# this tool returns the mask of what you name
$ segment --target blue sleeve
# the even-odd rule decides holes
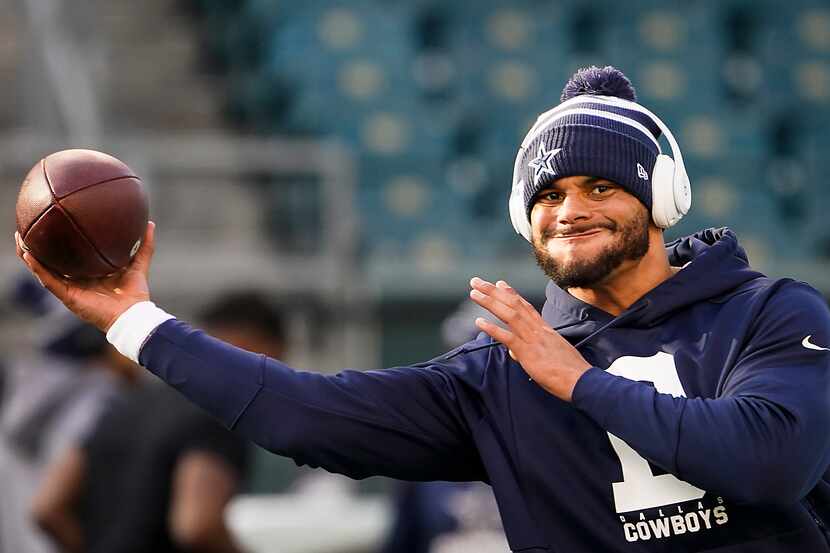
[[[803,498],[815,485],[830,463],[830,351],[805,348],[802,342],[809,334],[814,344],[830,345],[830,314],[823,298],[813,288],[795,282],[781,288],[768,299],[718,398],[682,398],[656,392],[653,387],[592,368],[578,382],[573,394],[574,404],[588,414],[602,427],[623,440],[644,457],[676,476],[700,488],[721,494],[735,501],[748,503],[791,504]]]
[[[236,348],[176,320],[170,320],[160,326],[141,350],[140,363],[236,432],[275,453],[293,458],[297,462],[358,478],[376,475],[413,480],[482,480],[485,475],[459,400],[460,385],[453,372],[473,372],[485,369],[463,353],[416,366],[363,372],[347,370],[335,375],[296,371],[275,360]]]

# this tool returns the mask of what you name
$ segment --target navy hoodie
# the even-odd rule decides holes
[[[360,478],[375,475],[414,480],[481,480],[492,485],[512,551],[717,553],[830,552],[825,521],[830,521],[830,314],[821,295],[800,281],[770,279],[752,270],[732,231],[710,229],[667,245],[671,264],[684,268],[616,317],[584,303],[549,283],[543,315],[594,366],[578,380],[571,404],[556,398],[531,381],[502,345],[482,337],[429,362],[411,366],[364,372],[347,370],[333,376],[293,370],[278,361],[231,347],[175,319],[161,324],[141,350],[140,362],[233,429],[275,453],[292,457],[297,462]]]

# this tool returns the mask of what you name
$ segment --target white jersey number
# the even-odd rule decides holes
[[[706,492],[670,474],[654,476],[647,461],[625,442],[612,434],[608,433],[611,444],[620,460],[624,481],[612,483],[616,512],[620,513],[644,510],[682,502],[700,499]],[[686,397],[672,355],[660,351],[656,355],[646,358],[642,357],[624,356],[614,361],[606,372],[633,380],[651,382],[659,393],[668,393],[675,397]]]

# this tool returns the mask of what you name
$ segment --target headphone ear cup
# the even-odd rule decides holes
[[[527,215],[525,210],[523,193],[524,191],[524,179],[519,179],[514,185],[509,201],[509,212],[512,224],[517,233],[523,236],[526,240],[531,241],[530,224],[527,219]]]
[[[690,209],[692,200],[690,183],[688,176],[684,172],[675,178],[674,187],[675,204],[679,213],[679,217],[684,216]]]
[[[525,147],[520,145],[514,164],[511,192],[508,205],[510,218],[515,231],[522,236],[529,242],[531,241],[531,230],[524,204],[524,196],[525,180],[521,176],[521,172],[522,162],[525,151]]]
[[[659,227],[664,229],[670,227],[678,221],[682,215],[678,212],[675,200],[675,164],[672,158],[664,153],[657,156],[652,175],[652,217],[655,224]]]

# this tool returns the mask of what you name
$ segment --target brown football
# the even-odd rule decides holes
[[[23,181],[16,205],[17,229],[26,249],[46,267],[59,274],[75,279],[101,277],[111,274],[127,266],[138,249],[148,223],[148,200],[142,182],[128,166],[112,156],[93,150],[72,149],[54,153],[39,161],[29,172]]]

